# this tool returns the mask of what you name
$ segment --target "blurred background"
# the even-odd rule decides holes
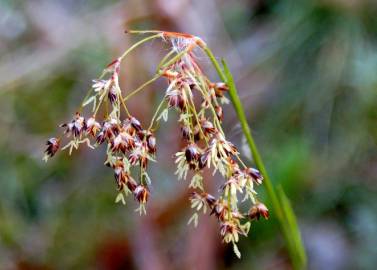
[[[83,148],[69,157],[66,152],[60,153],[46,164],[42,160],[45,140],[62,132],[57,125],[70,119],[94,78],[98,76],[105,65],[118,56],[138,38],[123,34],[125,29],[157,29],[186,32],[201,36],[219,57],[225,57],[234,75],[258,145],[274,182],[283,186],[297,215],[308,256],[310,269],[375,269],[377,262],[377,75],[377,2],[372,0],[328,0],[306,1],[282,0],[186,0],[174,1],[164,0],[94,1],[74,0],[57,1],[41,0],[0,0],[0,269],[292,269],[274,213],[269,221],[254,222],[249,237],[241,239],[239,246],[243,257],[238,261],[230,248],[221,243],[215,219],[202,215],[197,229],[186,225],[191,212],[187,198],[189,182],[177,182],[171,155],[180,148],[174,113],[170,113],[170,121],[158,133],[158,163],[151,165],[152,197],[148,206],[148,215],[141,217],[135,212],[136,204],[130,197],[126,206],[114,203],[116,188],[111,170],[103,165],[104,151],[93,151]],[[125,59],[122,77],[123,90],[130,91],[152,76],[156,64],[167,51],[167,46],[153,40]],[[166,87],[162,79],[130,102],[130,109],[143,122],[147,124]],[[228,105],[225,110],[224,124],[228,138],[243,150],[243,155],[250,158],[232,107]],[[203,54],[200,61],[212,79],[217,78]],[[216,187],[221,179],[208,179],[208,186]],[[257,190],[269,205],[263,186]]]

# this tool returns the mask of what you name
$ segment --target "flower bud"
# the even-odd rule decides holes
[[[259,220],[261,216],[266,219],[270,218],[269,217],[269,212],[266,206],[262,203],[257,203],[250,209],[248,215],[251,220],[255,219]]]
[[[133,193],[134,193],[135,198],[139,203],[144,204],[148,201],[149,195],[150,194],[148,188],[146,186],[142,185],[138,185],[135,189]]]
[[[46,142],[47,148],[45,151],[45,154],[50,157],[53,157],[58,150],[60,146],[60,139],[58,138],[51,138]]]
[[[147,143],[148,151],[152,154],[154,154],[156,151],[156,140],[155,136],[151,133],[147,135]]]
[[[246,168],[244,171],[247,175],[251,177],[257,184],[261,184],[263,180],[263,176],[257,169],[251,168]]]
[[[194,160],[198,160],[199,158],[199,151],[196,145],[195,144],[191,144],[186,148],[185,155],[187,162],[190,162]]]
[[[94,137],[99,130],[101,129],[101,125],[96,121],[94,117],[92,117],[87,120],[87,127],[86,132]]]

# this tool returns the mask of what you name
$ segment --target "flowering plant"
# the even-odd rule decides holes
[[[197,225],[199,212],[210,212],[219,222],[220,233],[225,243],[233,243],[234,252],[241,257],[236,244],[239,240],[239,235],[247,236],[250,228],[250,221],[261,217],[268,218],[269,214],[267,207],[259,201],[254,187],[262,183],[263,177],[258,170],[247,166],[241,159],[239,151],[226,137],[222,127],[223,112],[222,105],[229,103],[225,93],[230,89],[225,82],[212,82],[205,74],[201,68],[196,55],[197,50],[207,51],[208,47],[202,39],[193,35],[161,31],[128,31],[132,33],[148,34],[148,36],[136,43],[118,58],[109,64],[98,79],[94,80],[91,89],[71,121],[61,125],[68,141],[61,149],[69,149],[69,154],[83,144],[93,149],[102,144],[106,144],[106,154],[105,165],[113,169],[118,191],[116,201],[125,203],[125,197],[132,194],[139,205],[138,212],[146,214],[146,204],[150,196],[151,181],[147,171],[149,162],[156,160],[157,146],[155,132],[161,120],[167,121],[169,111],[174,110],[179,114],[178,122],[184,147],[175,154],[176,172],[178,179],[186,179],[189,171],[193,174],[189,187],[193,189],[189,199],[195,212],[188,222]],[[120,70],[122,61],[127,55],[141,44],[159,38],[170,45],[170,50],[159,64],[154,77],[126,96],[119,85]],[[167,81],[166,92],[155,112],[147,129],[128,110],[126,102],[149,84],[162,77]],[[221,175],[224,179],[217,196],[208,193],[205,188],[203,170],[210,170]],[[46,161],[60,149],[62,138],[52,138],[47,141],[47,147],[44,158]],[[88,118],[82,115],[83,107],[92,105],[91,114]],[[245,213],[241,212],[240,203],[249,201],[249,211]],[[102,107],[106,112],[104,118],[99,118],[98,113]],[[139,172],[137,176],[131,174],[132,167],[137,167]],[[194,103],[197,98],[201,100],[200,104]]]

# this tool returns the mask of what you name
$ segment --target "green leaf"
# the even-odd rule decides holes
[[[301,234],[297,222],[297,220],[290,202],[282,187],[279,185],[277,189],[281,207],[283,211],[285,219],[287,223],[290,235],[292,247],[294,254],[295,258],[295,264],[297,264],[296,269],[303,269],[307,262],[307,259],[304,247],[302,241]]]

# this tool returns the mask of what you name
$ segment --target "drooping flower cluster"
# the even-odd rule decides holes
[[[119,85],[120,64],[131,49],[107,66],[100,79],[93,80],[92,93],[84,101],[81,107],[93,104],[92,116],[86,119],[77,111],[71,122],[61,125],[65,130],[64,132],[69,141],[62,149],[69,149],[70,153],[84,143],[93,148],[104,143],[107,147],[105,164],[113,169],[116,182],[119,192],[116,201],[125,202],[124,196],[132,193],[139,206],[140,213],[145,213],[145,206],[150,195],[149,187],[150,179],[147,173],[148,161],[154,161],[156,154],[156,139],[153,132],[155,124],[162,119],[166,120],[170,109],[178,112],[182,138],[184,147],[175,154],[176,172],[178,179],[186,179],[190,171],[192,176],[190,188],[194,189],[190,198],[192,208],[196,211],[189,221],[197,224],[199,211],[206,213],[207,209],[219,222],[220,234],[225,242],[233,244],[235,253],[240,256],[237,246],[239,235],[247,236],[250,226],[250,220],[268,217],[268,211],[265,205],[258,201],[254,187],[262,183],[263,178],[259,171],[244,164],[236,147],[226,139],[222,126],[223,112],[222,105],[228,102],[225,95],[229,87],[223,82],[211,82],[201,69],[194,52],[195,48],[204,49],[206,45],[200,38],[185,34],[168,32],[148,31],[156,35],[147,37],[145,41],[160,37],[171,45],[171,50],[158,66],[158,71],[154,78],[147,83],[143,87],[160,77],[166,78],[168,85],[164,97],[157,109],[148,128],[143,130],[141,123],[129,113],[125,101],[143,88],[139,88],[124,97]],[[207,169],[222,176],[224,180],[219,189],[220,194],[216,197],[206,192],[203,173]],[[52,138],[48,140],[44,159],[51,157],[59,150],[60,138]],[[247,213],[242,213],[242,204],[245,200],[252,204]],[[134,179],[131,174],[131,167],[139,167],[138,180]],[[104,107],[107,113],[103,119],[98,119],[97,112]]]

